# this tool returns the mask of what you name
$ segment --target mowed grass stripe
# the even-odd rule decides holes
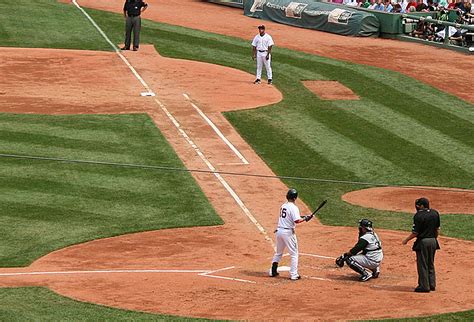
[[[382,73],[381,74],[380,69],[370,66],[365,66],[352,64],[347,66],[352,70],[359,73],[363,73],[372,79],[373,82],[382,83],[392,88],[405,93],[410,96],[415,96],[417,100],[443,110],[461,119],[474,124],[474,107],[473,105],[454,96],[435,89],[423,83],[419,82],[414,79],[397,72],[387,70]]]
[[[280,129],[286,132],[288,136],[293,136],[300,139],[307,147],[311,149],[310,155],[316,152],[320,155],[324,156],[329,162],[345,169],[351,175],[343,179],[355,181],[370,177],[377,182],[384,183],[388,181],[399,184],[410,183],[412,176],[401,167],[389,160],[380,156],[370,147],[364,146],[334,130],[328,127],[323,123],[319,122],[317,118],[308,118],[308,114],[303,114],[297,113],[293,110],[287,110],[283,113],[274,115],[273,125],[278,124],[286,124]],[[393,182],[396,177],[397,182]],[[367,166],[370,161],[370,167]]]
[[[0,1],[0,12],[4,13],[0,20],[0,42],[2,46],[25,47],[32,48],[36,47],[51,48],[83,49],[104,50],[111,50],[110,47],[96,31],[93,26],[85,21],[83,16],[75,7],[68,4],[63,4],[53,0],[14,0],[14,7],[19,10],[12,9],[10,1]]]
[[[417,98],[416,93],[404,92],[397,88],[388,86],[384,83],[375,81],[368,76],[360,72],[355,72],[348,67],[343,67],[335,68],[332,64],[320,62],[311,64],[311,61],[306,59],[300,59],[295,61],[295,66],[300,66],[305,65],[309,66],[328,79],[336,80],[353,90],[357,95],[371,100],[380,104],[390,102],[390,107],[395,110],[417,120],[421,123],[425,123],[442,133],[455,139],[467,145],[473,145],[474,129],[471,122],[465,120],[457,117],[443,110],[432,104],[428,104],[423,102]]]
[[[319,112],[307,109],[307,116],[317,120],[355,143],[373,151],[377,155],[395,164],[406,172],[412,174],[413,180],[419,181],[419,184],[434,185],[460,186],[470,174],[463,169],[454,166],[426,150],[420,148],[412,142],[403,139],[386,130],[383,124],[374,125],[368,122],[357,115],[341,109]],[[433,180],[429,172],[419,170],[426,168],[428,159],[430,163],[430,170],[439,174],[439,179]],[[371,163],[372,161],[365,158],[365,160]]]
[[[72,184],[79,189],[84,188],[90,188],[92,185],[96,189],[108,189],[112,188],[143,195],[153,191],[150,187],[156,184],[157,181],[164,180],[161,176],[167,176],[166,179],[181,180],[180,173],[172,173],[171,179],[168,171],[152,170],[148,169],[144,170],[113,166],[96,165],[90,164],[79,167],[71,167],[70,163],[61,162],[21,160],[5,158],[0,160],[0,177],[22,180],[49,180],[55,182],[55,184],[64,183],[64,178],[69,178],[71,181],[67,184]],[[80,180],[85,177],[88,180]]]
[[[108,142],[115,144],[123,143],[123,137],[115,131],[108,131],[96,128],[92,130],[88,129],[75,129],[71,132],[71,128],[53,124],[42,124],[38,122],[20,122],[16,121],[0,121],[0,129],[14,133],[25,133],[25,132],[36,135],[48,135],[56,138],[64,138],[72,140],[79,140],[91,142],[95,142],[103,144],[103,138],[106,137]],[[30,127],[33,123],[34,128]]]
[[[0,217],[4,224],[0,226],[0,233],[9,247],[0,254],[0,266],[17,266],[26,265],[40,256],[59,248],[93,239],[133,232],[164,228],[218,224],[222,222],[189,173],[174,173],[87,164],[76,164],[61,162],[0,158]],[[66,131],[61,125],[63,121],[69,126],[76,123],[81,133],[89,129],[105,128],[100,146],[94,141],[70,139],[83,134],[62,136],[52,129],[50,135],[38,135],[37,130],[26,132],[28,128],[35,129],[35,125],[31,123],[22,130],[21,140],[0,140],[0,152],[19,152],[30,155],[40,154],[47,156],[144,164],[161,163],[179,168],[184,166],[148,116],[143,114],[107,116],[66,116],[58,117],[46,115],[33,116],[0,114],[0,122],[12,122],[16,117],[18,124],[24,118],[30,122],[36,118],[41,128],[48,124],[62,132]],[[16,133],[1,129],[10,138],[15,137]],[[123,138],[122,144],[112,144],[119,137]],[[30,224],[34,225],[27,230],[21,227]],[[54,224],[49,227],[41,222]],[[74,132],[72,125],[67,131]]]
[[[72,159],[81,159],[131,163],[148,163],[155,162],[161,155],[166,154],[160,145],[147,147],[147,141],[155,139],[156,135],[151,129],[155,127],[152,121],[144,114],[122,115],[104,116],[102,122],[99,116],[94,115],[89,118],[80,116],[71,116],[66,123],[76,121],[79,131],[77,135],[71,134],[63,136],[65,132],[75,133],[76,129],[71,126],[57,126],[66,118],[55,116],[43,116],[38,126],[39,131],[33,122],[26,125],[19,125],[17,129],[10,129],[16,122],[7,114],[0,114],[2,120],[6,119],[10,127],[0,128],[2,135],[0,139],[0,153],[25,154]],[[39,134],[44,128],[44,122],[55,125],[57,132],[50,128],[50,132],[46,134]],[[39,118],[28,115],[24,117],[31,122]],[[131,146],[136,150],[132,153],[126,152]],[[82,138],[87,131],[92,131],[86,138]],[[84,119],[88,120],[85,126],[80,124]],[[96,137],[92,140],[88,140],[92,135]],[[109,120],[114,122],[104,122],[103,120]],[[31,129],[34,135],[29,135]],[[94,158],[89,157],[92,152]]]
[[[384,105],[364,100],[359,102],[334,101],[334,105],[358,116],[375,125],[383,125],[384,129],[405,140],[414,143],[423,149],[435,154],[440,158],[459,167],[467,172],[474,174],[474,149],[459,142],[427,126],[426,125],[395,111]]]

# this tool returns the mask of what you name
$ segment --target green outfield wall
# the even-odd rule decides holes
[[[311,0],[298,0],[298,2],[290,0],[246,0],[244,3],[244,11],[245,15],[299,27],[329,32],[342,35],[355,36],[377,36],[379,32],[379,21],[374,14],[353,9],[353,8],[337,5],[330,3],[318,2]]]

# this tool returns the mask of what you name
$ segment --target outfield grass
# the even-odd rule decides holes
[[[85,164],[77,164],[0,158],[0,232],[3,241],[0,245],[0,266],[24,266],[43,255],[65,246],[89,240],[133,232],[166,228],[222,224],[222,220],[217,215],[190,174]],[[137,164],[157,164],[174,167],[184,166],[149,117],[141,114],[125,115],[109,115],[57,116],[0,114],[0,153],[45,156],[84,160],[110,161]]]
[[[255,110],[226,113],[227,117],[274,171],[280,175],[285,175],[367,181],[398,184],[435,185],[473,189],[473,106],[456,98],[394,72],[332,60],[275,47],[274,54],[275,84],[284,95],[284,101],[276,105]],[[204,225],[221,223],[188,174],[182,178],[151,171],[52,163],[41,161],[0,160],[2,200],[1,233],[14,244],[1,243],[0,254],[9,254],[0,260],[0,266],[21,265],[40,255],[68,244],[125,232],[189,225]],[[0,152],[19,153],[123,162],[128,162],[182,166],[149,119],[144,116],[71,116],[67,117],[0,115]],[[58,4],[53,0],[21,1],[18,21],[10,22],[5,4],[0,4],[0,38],[3,46],[71,48],[111,50],[73,6]],[[162,55],[204,61],[233,67],[253,73],[254,69],[248,41],[177,27],[144,21],[142,35],[143,43],[154,43]],[[372,217],[377,227],[410,230],[411,214],[370,210],[346,204],[340,200],[340,195],[361,186],[322,183],[316,184],[286,181],[298,188],[304,201],[313,207],[324,197],[331,199],[321,216],[322,223],[333,225],[354,225],[360,217]],[[8,312],[0,311],[0,319],[11,317],[11,312],[31,303],[29,309],[39,315],[48,314],[61,306],[59,299],[45,295],[35,289],[21,290],[17,293],[1,290],[2,300],[15,299],[6,304]],[[305,79],[320,80],[337,80],[350,88],[361,97],[361,101],[341,102],[320,100],[303,87],[300,81]],[[443,234],[473,240],[474,216],[443,215]],[[123,41],[123,20],[119,15],[92,10],[88,11],[116,44]],[[203,202],[191,213],[183,212],[174,198],[176,189],[190,186],[189,195]],[[472,319],[473,310],[449,315],[449,319]],[[40,32],[37,24],[30,23],[46,15],[55,19],[44,21]],[[181,214],[178,218],[161,217],[163,209],[168,214]],[[50,315],[48,319],[61,319],[62,316]],[[38,297],[44,297],[47,303],[40,304]],[[161,209],[164,204],[173,208]]]

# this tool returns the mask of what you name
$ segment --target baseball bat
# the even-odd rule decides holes
[[[316,210],[314,210],[310,216],[314,216],[316,213],[317,212],[327,203],[327,200],[323,200],[325,201],[321,201],[323,202],[318,206]]]

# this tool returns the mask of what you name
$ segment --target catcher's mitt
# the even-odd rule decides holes
[[[344,256],[346,255],[342,255],[338,257],[335,261],[336,265],[339,267],[343,267],[345,262],[346,257]]]

